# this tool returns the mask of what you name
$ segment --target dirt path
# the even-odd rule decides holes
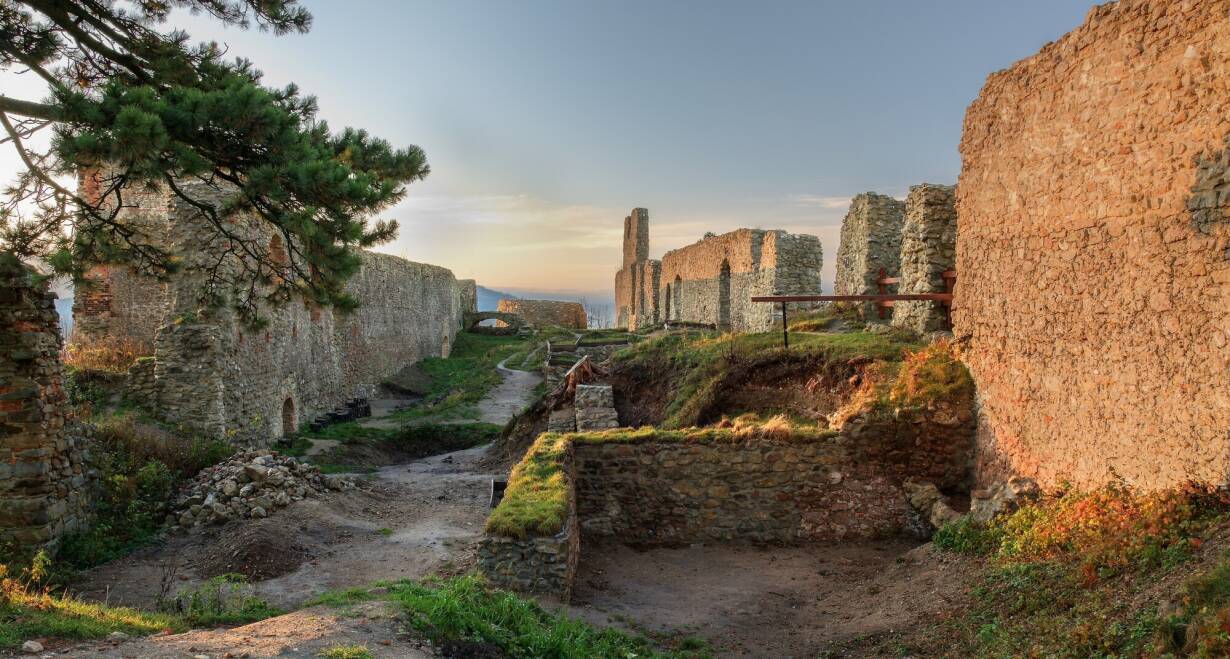
[[[947,598],[961,592],[961,572],[948,563],[952,559],[935,553],[927,546],[915,550],[915,543],[888,540],[790,548],[760,548],[733,546],[698,546],[677,549],[657,548],[642,552],[614,543],[583,546],[571,612],[596,624],[622,626],[633,630],[699,636],[710,643],[717,657],[811,657],[820,655],[829,644],[906,626],[920,616],[943,607]]]
[[[533,390],[542,379],[537,373],[510,369],[505,366],[508,359],[501,361],[496,367],[503,377],[503,381],[484,398],[479,404],[481,422],[494,424],[502,426],[533,401]]]

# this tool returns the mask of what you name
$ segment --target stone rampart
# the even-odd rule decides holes
[[[516,314],[528,325],[538,327],[556,326],[574,329],[587,329],[587,315],[583,306],[577,302],[541,300],[500,299],[497,306],[497,312]]]
[[[905,294],[946,292],[943,272],[955,269],[957,226],[957,216],[955,206],[955,186],[921,184],[911,187],[906,200],[900,252],[900,282],[896,291]],[[925,301],[898,301],[893,308],[892,325],[906,328],[920,334],[948,329],[944,307],[937,302]]]
[[[835,295],[862,295],[879,293],[878,280],[882,269],[888,277],[896,277],[900,272],[901,234],[905,216],[905,203],[887,196],[869,192],[855,196],[842,225],[836,263],[834,290]],[[878,318],[878,310],[874,303],[863,303],[859,307],[863,316],[869,320]]]
[[[958,187],[957,289],[954,310],[955,334],[969,340],[963,355],[976,381],[981,401],[979,477],[985,484],[1013,472],[1038,479],[1045,486],[1066,481],[1087,487],[1118,479],[1140,487],[1162,487],[1193,479],[1224,483],[1230,468],[1230,194],[1230,87],[1230,1],[1122,0],[1091,9],[1084,24],[1033,56],[991,76],[966,115],[961,150],[963,165]]]
[[[735,332],[757,332],[772,329],[779,312],[773,305],[751,302],[751,296],[781,294],[818,294],[821,289],[822,250],[818,237],[775,230],[741,229],[718,236],[707,236],[697,243],[665,253],[661,261],[640,258],[647,250],[648,217],[645,209],[636,209],[626,221],[625,264],[616,276],[616,293],[619,324],[633,329],[661,322],[683,322],[704,324]],[[639,218],[637,223],[630,223],[631,217]]]
[[[62,366],[59,357],[61,342],[58,316],[54,308],[54,295],[47,292],[45,284],[34,282],[23,266],[0,255],[0,547],[9,543],[26,548],[55,544],[61,535],[84,525],[94,477],[87,463],[87,442],[81,428],[67,428]]]
[[[183,257],[187,266],[167,284],[162,304],[111,295],[108,323],[98,325],[117,333],[151,332],[141,338],[154,346],[154,411],[169,421],[182,423],[209,435],[261,443],[297,429],[299,425],[351,398],[373,394],[382,381],[405,366],[428,356],[447,356],[466,312],[474,311],[476,296],[473,281],[457,281],[449,270],[378,253],[362,252],[360,270],[347,281],[346,291],[360,303],[355,311],[343,314],[294,301],[264,311],[268,323],[259,329],[246,326],[228,309],[203,306],[198,302],[200,261],[209,255],[197,246],[208,244],[209,232],[194,209],[164,201],[153,206],[163,212],[169,247]],[[94,272],[99,277],[138,291],[145,279],[125,271],[109,269]],[[254,232],[267,230],[254,220],[232,230]],[[147,222],[147,210],[133,209],[134,221]],[[97,333],[77,335],[93,341],[109,335]],[[217,192],[196,189],[195,194],[217,196]]]

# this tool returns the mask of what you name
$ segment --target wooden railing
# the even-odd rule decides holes
[[[783,341],[785,348],[789,348],[789,327],[787,313],[787,304],[799,302],[875,302],[881,319],[886,319],[891,308],[899,301],[930,301],[937,302],[943,307],[946,327],[951,329],[951,310],[957,275],[954,270],[948,270],[941,273],[946,291],[942,293],[888,294],[888,287],[899,284],[900,277],[888,277],[885,270],[881,268],[877,282],[878,294],[848,295],[790,295],[756,296],[751,298],[751,302],[781,303]]]

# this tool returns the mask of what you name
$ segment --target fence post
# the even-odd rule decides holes
[[[784,350],[789,351],[788,327],[787,312],[787,304],[784,300],[781,304],[782,318],[782,326]]]

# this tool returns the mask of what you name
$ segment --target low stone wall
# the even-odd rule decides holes
[[[689,444],[648,442],[635,444],[581,444],[575,449],[577,509],[585,536],[614,536],[625,542],[668,544],[718,540],[787,543],[876,537],[902,533],[910,524],[910,509],[897,484],[877,468],[850,464],[847,446],[839,440],[805,444],[760,439],[734,444]]]
[[[522,538],[512,538],[488,534],[479,544],[478,559],[481,571],[494,586],[510,590],[546,595],[558,598],[565,603],[570,597],[579,558],[581,537],[574,498],[570,496],[567,518],[560,532],[552,536],[530,536]],[[569,481],[576,480],[571,475]]]
[[[537,327],[556,326],[574,329],[587,329],[587,315],[583,306],[577,302],[541,300],[500,299],[497,308],[497,312],[514,314],[520,317],[526,324]]]
[[[559,458],[567,483],[568,522],[558,534],[548,537],[513,538],[488,536],[480,553],[480,568],[499,585],[567,597],[580,548],[579,537],[607,536],[642,544],[668,544],[713,541],[768,543],[802,543],[922,533],[927,526],[910,505],[904,484],[914,481],[932,483],[948,491],[968,490],[976,428],[970,399],[958,404],[941,402],[925,407],[892,410],[876,407],[846,419],[835,433],[775,436],[709,428],[675,431],[640,430],[614,434],[599,433],[541,437],[539,443],[567,443]]]
[[[10,542],[25,548],[56,544],[62,534],[83,527],[89,507],[93,477],[88,465],[88,442],[83,427],[66,427],[62,366],[59,357],[61,342],[58,316],[54,308],[55,295],[48,293],[45,285],[35,283],[21,264],[0,261],[0,452],[0,546]]]

